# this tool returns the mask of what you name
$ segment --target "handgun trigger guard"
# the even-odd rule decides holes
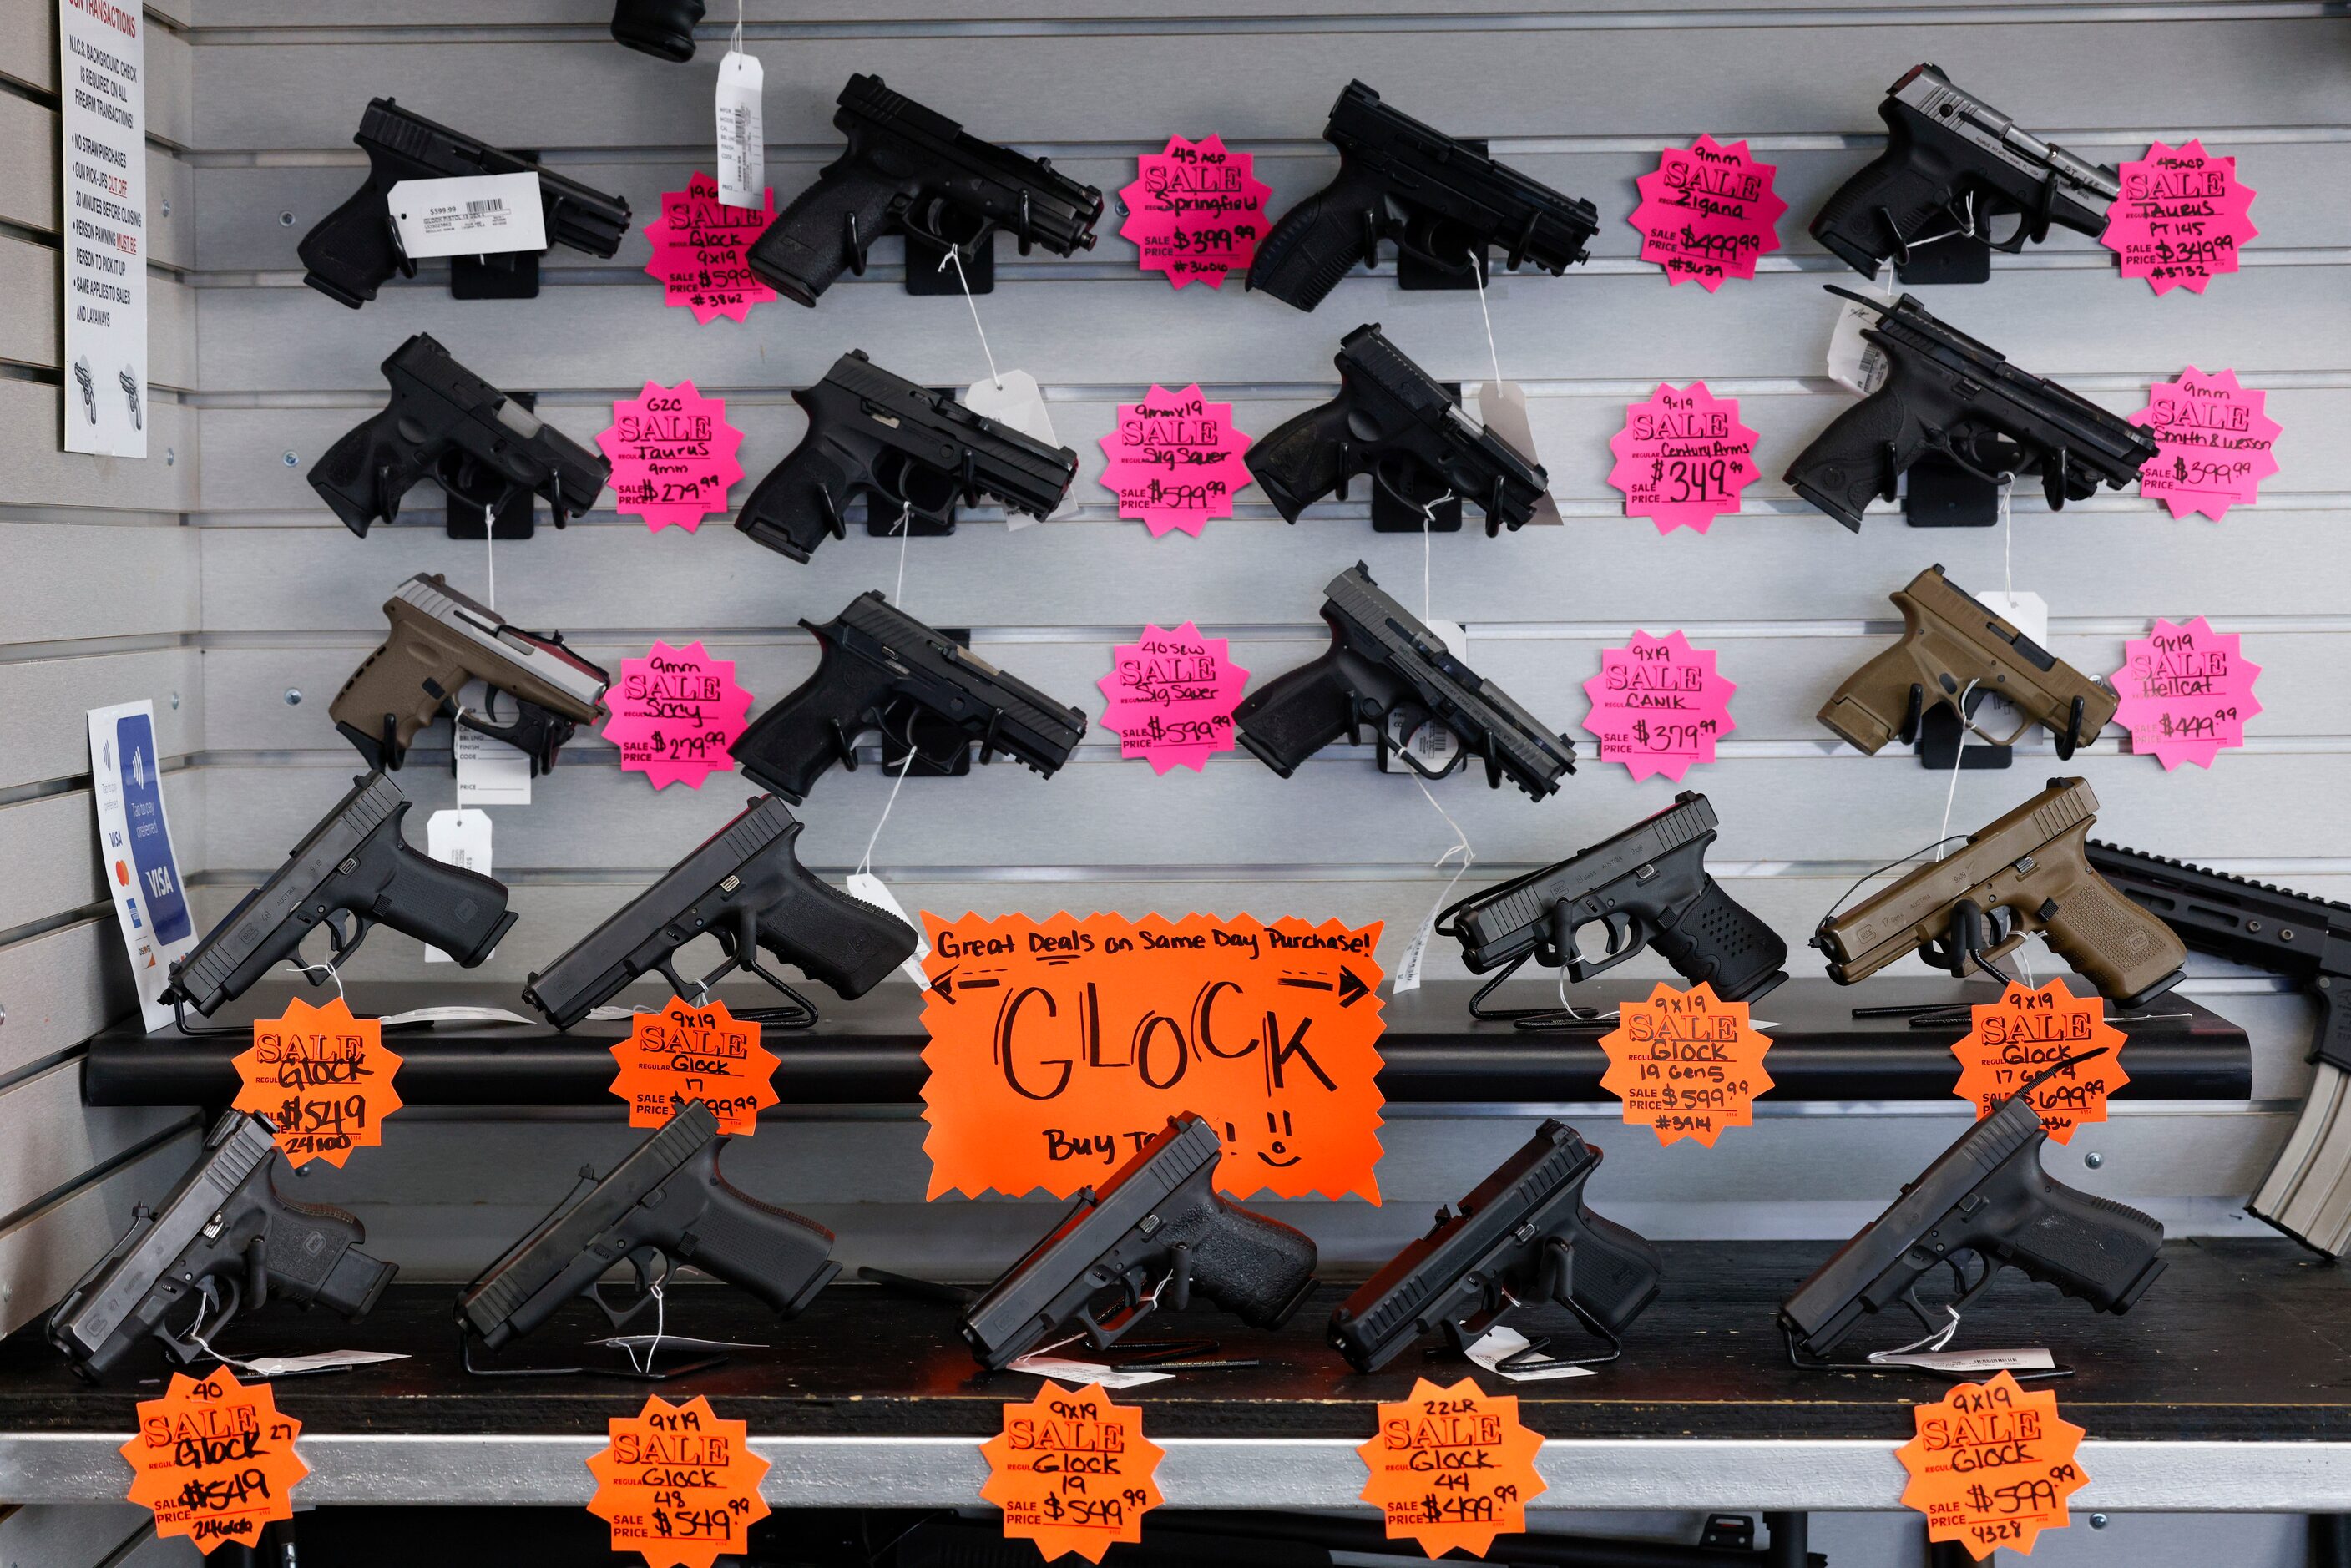
[[[1095,1317],[1091,1306],[1080,1308],[1074,1316],[1084,1333],[1087,1345],[1096,1351],[1105,1351],[1151,1315],[1157,1304],[1154,1297],[1138,1296],[1101,1319]]]
[[[974,232],[959,242],[945,236],[942,225],[934,217],[927,223],[916,215],[915,209],[910,209],[901,219],[901,226],[905,235],[914,241],[945,252],[954,253],[960,260],[976,266],[980,250],[990,241],[997,231],[997,222],[992,217],[981,216]],[[944,211],[944,204],[933,203],[932,211]],[[943,256],[940,267],[946,265]]]
[[[359,947],[376,924],[370,916],[348,911],[335,911],[327,915],[322,921],[329,930],[331,943],[330,952],[324,967],[329,970],[338,969]],[[351,928],[346,937],[344,922],[348,920]],[[323,980],[313,979],[312,985],[325,984]]]
[[[627,1259],[634,1276],[635,1295],[618,1307],[605,1296],[601,1280],[591,1284],[582,1293],[601,1310],[612,1328],[621,1329],[654,1300],[656,1292],[665,1284],[671,1271],[670,1259],[657,1248],[646,1246],[632,1250]],[[650,1266],[654,1259],[661,1263],[657,1275]]]
[[[456,706],[451,698],[453,722],[522,751],[529,757],[533,776],[550,771],[557,752],[576,732],[576,723],[527,699],[516,698],[517,713],[514,722],[503,726],[490,720],[486,708],[479,711]]]
[[[799,1030],[810,1028],[818,1021],[819,1015],[815,1005],[799,991],[758,962],[756,943],[728,956],[744,970],[760,977],[787,999],[785,1007],[748,1009],[734,1014],[737,1019],[759,1023],[764,1028]]]
[[[207,1348],[209,1341],[223,1332],[242,1311],[243,1300],[235,1276],[218,1279],[208,1276],[195,1281],[198,1308],[183,1335],[174,1335],[159,1323],[152,1334],[177,1364],[190,1364],[204,1355],[221,1361],[220,1354]]]

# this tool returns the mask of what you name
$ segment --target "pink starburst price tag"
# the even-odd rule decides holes
[[[1752,278],[1759,256],[1781,247],[1775,226],[1787,204],[1772,192],[1776,167],[1753,161],[1744,141],[1723,146],[1703,133],[1690,149],[1664,149],[1657,170],[1635,180],[1642,199],[1629,219],[1642,236],[1641,260],[1661,264],[1671,285],[1692,279],[1712,293],[1729,278]]]
[[[2239,271],[2241,246],[2259,234],[2248,216],[2255,192],[2237,179],[2235,157],[2208,153],[2199,139],[2175,149],[2155,141],[2145,158],[2120,164],[2121,193],[2109,208],[2109,221],[2101,242],[2119,254],[2121,277],[2146,278],[2158,296],[2179,287],[2201,294],[2213,276]]]
[[[2140,494],[2164,501],[2174,518],[2198,512],[2218,521],[2232,506],[2255,504],[2261,480],[2279,471],[2271,449],[2283,428],[2265,414],[2266,392],[2241,388],[2232,370],[2208,375],[2189,365],[2174,382],[2152,384],[2147,406],[2130,416],[2129,423],[2149,430],[2158,444],[2158,455],[2140,471]]]
[[[1210,756],[1236,746],[1231,714],[1242,695],[1249,673],[1229,660],[1227,639],[1206,639],[1189,621],[1172,632],[1146,624],[1136,644],[1116,646],[1113,672],[1097,682],[1108,700],[1102,723],[1121,737],[1123,758],[1146,758],[1158,775],[1180,764],[1200,772]]]
[[[2239,634],[2218,634],[2200,615],[2182,626],[2159,617],[2148,637],[2126,641],[2125,664],[2110,678],[2121,699],[2116,717],[2129,730],[2133,753],[2155,755],[2168,772],[2186,761],[2209,768],[2220,748],[2243,746],[2245,721],[2262,709],[2252,691],[2262,668],[2241,657]]]
[[[663,283],[666,306],[692,309],[699,325],[723,315],[741,323],[754,304],[776,300],[776,292],[749,271],[744,255],[777,216],[772,190],[763,189],[763,210],[733,206],[720,202],[716,180],[698,172],[690,176],[687,190],[664,193],[659,215],[644,230],[653,252],[645,270]]]
[[[643,771],[656,789],[679,779],[698,789],[712,771],[734,771],[730,745],[744,730],[753,696],[735,682],[735,662],[712,657],[700,641],[678,649],[657,640],[644,657],[622,659],[620,675],[606,695],[611,716],[600,733],[620,749],[623,770]]]
[[[1716,399],[1701,381],[1681,390],[1661,382],[1651,399],[1627,406],[1625,427],[1610,440],[1617,460],[1607,482],[1625,494],[1625,516],[1651,517],[1661,534],[1685,526],[1703,535],[1718,515],[1738,511],[1744,486],[1761,476],[1750,459],[1758,434],[1740,423],[1737,400]]]
[[[1598,739],[1600,759],[1625,763],[1635,783],[1656,773],[1679,783],[1692,765],[1714,762],[1718,739],[1737,727],[1728,714],[1728,701],[1738,687],[1718,674],[1716,651],[1694,649],[1678,629],[1661,639],[1638,631],[1625,647],[1603,652],[1601,673],[1583,684],[1592,706],[1583,727]]]
[[[724,400],[703,397],[690,379],[668,389],[648,380],[639,398],[613,403],[614,423],[598,435],[597,444],[611,461],[619,512],[641,516],[653,532],[672,524],[694,533],[705,515],[727,510],[729,486],[745,476],[736,455],[743,434],[726,423]]]
[[[1232,426],[1232,404],[1207,402],[1196,383],[1178,392],[1154,384],[1143,403],[1119,406],[1114,432],[1099,440],[1108,460],[1102,482],[1118,496],[1120,516],[1141,518],[1155,538],[1176,528],[1197,538],[1207,518],[1232,516],[1236,493],[1250,480],[1242,457],[1251,440]]]
[[[1178,290],[1196,279],[1219,288],[1228,271],[1247,271],[1266,228],[1265,205],[1271,190],[1253,176],[1253,154],[1228,150],[1214,133],[1197,143],[1174,135],[1162,154],[1140,157],[1137,180],[1121,190],[1119,198],[1127,214],[1119,235],[1138,246],[1143,270],[1161,270]]]

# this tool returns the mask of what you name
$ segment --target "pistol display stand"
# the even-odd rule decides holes
[[[657,1339],[641,1364],[623,1346],[590,1342],[580,1347],[583,1358],[578,1364],[510,1367],[479,1364],[475,1360],[474,1337],[460,1330],[461,1363],[466,1375],[482,1378],[603,1377],[646,1383],[663,1383],[720,1367],[732,1359],[725,1351],[707,1352],[706,1343],[682,1335],[675,1354],[683,1358],[674,1364],[662,1365],[662,1347]]]
[[[1991,246],[1983,235],[1955,232],[1909,250],[1896,265],[1896,278],[1902,285],[1961,285],[1988,283]]]
[[[524,251],[451,257],[450,297],[458,300],[536,298],[539,293],[539,270],[542,253]]]
[[[1938,704],[1922,713],[1915,750],[1924,768],[1947,771],[1956,766],[1963,770],[2004,769],[2012,765],[2013,747],[1969,737],[1959,715],[1945,705]],[[1967,695],[1966,707],[1970,717],[1991,694],[1980,686]]]
[[[458,465],[465,459],[455,451],[444,455],[434,476],[443,486],[446,499],[445,524],[447,538],[462,540],[525,540],[534,537],[536,520],[534,495],[524,490],[502,502],[493,510],[464,497],[455,481]],[[536,392],[518,392],[506,394],[523,408],[536,412]],[[486,531],[485,512],[490,518]],[[535,276],[536,256],[531,258]],[[457,298],[488,298],[462,295]]]
[[[1990,527],[1998,522],[2001,486],[1938,454],[1921,456],[1907,473],[1904,506],[1907,523],[1914,528]]]
[[[995,246],[992,233],[976,246],[967,242],[954,247],[961,257],[961,276],[948,260],[948,247],[907,233],[905,239],[904,290],[910,297],[959,297],[967,291],[974,296],[993,293]],[[862,265],[853,270],[862,273]]]

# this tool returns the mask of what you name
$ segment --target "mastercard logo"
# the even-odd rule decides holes
[[[114,863],[114,871],[120,884],[126,886],[130,885],[131,876],[127,863],[119,858]]]

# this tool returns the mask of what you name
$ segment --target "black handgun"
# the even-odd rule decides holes
[[[583,1296],[595,1302],[617,1329],[652,1302],[676,1263],[687,1263],[753,1294],[782,1317],[797,1315],[840,1270],[830,1259],[833,1233],[799,1215],[767,1205],[736,1188],[717,1167],[726,1143],[713,1112],[700,1102],[680,1102],[674,1116],[585,1192],[563,1202],[459,1293],[455,1313],[461,1329],[492,1351],[536,1329],[567,1302]],[[635,1274],[636,1294],[617,1302],[605,1298],[599,1281],[625,1260]]]
[[[2013,367],[1997,350],[1946,326],[1907,293],[1891,306],[1831,285],[1827,291],[1878,310],[1879,321],[1861,333],[1887,355],[1885,384],[1839,416],[1799,455],[1783,477],[1800,496],[1857,533],[1870,500],[1896,497],[1897,478],[1923,455],[1935,452],[1989,482],[2038,471],[2051,509],[2136,482],[2143,466],[2158,454],[2157,444],[2145,432],[2057,383]]]
[[[231,1111],[214,1124],[199,1159],[159,1207],[136,1208],[131,1227],[50,1313],[47,1336],[82,1375],[95,1381],[142,1339],[152,1336],[182,1364],[196,1359],[242,1310],[259,1310],[274,1297],[306,1306],[320,1301],[353,1322],[366,1317],[397,1270],[359,1249],[365,1230],[354,1217],[324,1204],[289,1202],[278,1194],[274,1178],[286,1165],[275,1147],[272,1124],[261,1114]],[[164,1318],[192,1299],[196,1312],[183,1331],[167,1329]]]
[[[1539,1359],[1546,1345],[1538,1339],[1503,1362],[1505,1370],[1520,1371],[1602,1364],[1619,1354],[1623,1331],[1658,1294],[1663,1265],[1655,1249],[1640,1235],[1593,1213],[1583,1197],[1603,1154],[1560,1120],[1542,1122],[1533,1137],[1461,1200],[1457,1213],[1441,1207],[1428,1235],[1407,1245],[1332,1312],[1329,1340],[1360,1373],[1377,1370],[1431,1331],[1442,1328],[1456,1353],[1465,1353],[1514,1307],[1551,1301],[1566,1307],[1611,1349],[1589,1357]]]
[[[2351,1252],[2351,1186],[2340,1178],[2351,1157],[2351,905],[2091,840],[2085,847],[2089,866],[2123,895],[2162,920],[2187,947],[2283,976],[2299,986],[2316,1006],[2316,1025],[2309,1058],[2315,1071],[2299,1119],[2247,1211],[2330,1258]]]
[[[566,1030],[648,970],[661,973],[680,998],[705,995],[710,985],[738,967],[758,975],[791,998],[798,995],[758,961],[761,948],[851,999],[864,995],[915,950],[917,935],[894,915],[839,892],[807,870],[797,857],[796,843],[804,825],[773,796],[760,796],[660,879],[543,970],[529,976],[522,995],[558,1029]],[[690,984],[674,967],[678,948],[705,935],[716,936],[726,958],[716,969]]]
[[[1064,499],[1078,468],[1074,451],[1051,447],[971,409],[946,394],[913,383],[871,363],[862,350],[851,350],[813,387],[793,390],[792,396],[809,414],[809,426],[800,443],[759,482],[738,511],[735,526],[756,541],[803,563],[825,537],[844,537],[848,503],[862,494],[871,506],[901,510],[900,527],[910,527],[913,519],[946,523],[956,506],[994,498],[1010,511],[1045,517]]]
[[[1096,243],[1092,227],[1103,210],[1102,193],[1053,171],[1049,159],[1032,158],[969,136],[959,124],[886,88],[881,78],[853,74],[839,96],[834,125],[847,137],[847,148],[773,223],[746,255],[751,272],[789,298],[810,307],[845,268],[862,276],[872,242],[892,232],[969,256],[989,243],[997,229],[1010,229],[1023,256],[1038,244],[1063,257]]]
[[[1215,1190],[1222,1141],[1206,1119],[1188,1113],[1176,1116],[1096,1189],[1081,1188],[1051,1231],[989,1287],[968,1309],[959,1327],[980,1364],[994,1371],[1061,1336],[1083,1335],[1091,1349],[1104,1350],[1160,1308],[1186,1311],[1194,1291],[1253,1326],[1273,1329],[1287,1321],[1311,1290],[1317,1249],[1305,1234],[1227,1200]]]
[[[1374,89],[1353,80],[1334,102],[1322,136],[1341,151],[1341,171],[1331,183],[1290,210],[1273,226],[1256,252],[1246,285],[1304,310],[1313,310],[1358,258],[1375,269],[1380,240],[1393,239],[1400,255],[1440,273],[1488,273],[1490,248],[1503,246],[1509,270],[1531,262],[1555,276],[1587,259],[1586,246],[1598,229],[1597,209],[1588,201],[1568,197],[1489,158],[1483,142],[1456,139],[1384,105]]]
[[[431,336],[420,332],[405,342],[381,365],[392,391],[387,408],[341,436],[307,476],[312,486],[353,533],[364,537],[375,520],[392,521],[407,491],[423,477],[433,476],[451,499],[486,515],[531,493],[548,503],[556,528],[592,505],[610,479],[611,463],[540,421],[536,414],[460,364]]]
[[[375,298],[381,284],[396,271],[413,277],[416,265],[405,256],[387,203],[392,186],[403,181],[532,172],[538,176],[545,234],[549,241],[605,259],[614,255],[631,223],[631,207],[623,197],[605,194],[542,167],[536,160],[499,150],[400,108],[392,98],[371,99],[353,141],[370,156],[370,174],[357,193],[310,229],[298,247],[308,285],[354,309]]]
[[[1529,959],[1567,970],[1567,979],[1581,983],[1654,946],[1687,982],[1709,984],[1725,1001],[1752,1001],[1784,981],[1788,948],[1778,934],[1725,892],[1706,869],[1705,857],[1717,834],[1717,816],[1705,794],[1683,790],[1670,807],[1564,861],[1468,896],[1441,911],[1434,929],[1460,942],[1464,964],[1474,974],[1501,968],[1497,984]],[[1606,931],[1606,948],[1597,956],[1585,955],[1577,944],[1578,928],[1596,923]]]
[[[889,605],[878,589],[859,596],[829,623],[799,622],[815,635],[821,650],[819,668],[807,681],[760,716],[735,742],[730,752],[748,778],[799,805],[817,778],[836,761],[855,768],[854,742],[867,730],[881,729],[913,753],[919,749],[918,722],[956,732],[948,756],[924,755],[925,761],[946,769],[977,742],[983,765],[999,752],[1050,778],[1067,760],[1087,727],[1084,715],[979,659],[945,635]]]
[[[313,827],[266,882],[248,894],[183,957],[173,963],[161,1000],[190,1004],[205,1016],[242,994],[278,963],[296,957],[307,934],[323,923],[334,941],[327,967],[340,967],[358,947],[379,923],[447,952],[463,967],[475,967],[486,958],[517,917],[507,909],[507,889],[488,876],[419,854],[403,841],[402,823],[411,803],[381,768],[359,779],[345,798]]]
[[[1842,1247],[1782,1304],[1779,1316],[1798,1364],[1827,1356],[1865,1317],[1900,1304],[1931,1334],[1945,1329],[1916,1294],[1921,1281],[1938,1268],[1949,1266],[1960,1292],[1946,1310],[1953,1321],[1989,1287],[2004,1263],[2106,1312],[2126,1312],[2166,1267],[2158,1255],[2164,1236],[2159,1221],[2127,1206],[2066,1186],[2046,1174],[2040,1156],[2048,1134],[2028,1095],[2042,1083],[2105,1052],[2102,1048],[2066,1057],[2034,1076],[1990,1115],[1977,1121],[1911,1184],[1890,1207]],[[1982,1271],[1968,1281],[1960,1260],[1972,1254]]]
[[[1457,396],[1388,342],[1376,323],[1367,323],[1346,335],[1334,360],[1342,379],[1338,396],[1284,423],[1245,452],[1243,463],[1286,520],[1294,523],[1305,507],[1334,493],[1344,501],[1350,479],[1364,474],[1416,510],[1439,487],[1483,509],[1488,537],[1525,525],[1548,489],[1547,471],[1465,413]]]
[[[675,63],[693,59],[696,47],[692,28],[705,17],[705,0],[617,0],[610,29],[613,39],[627,47]]]
[[[1573,771],[1574,746],[1564,735],[1548,732],[1531,714],[1460,662],[1431,630],[1379,588],[1360,562],[1328,583],[1322,615],[1333,632],[1331,648],[1315,661],[1287,673],[1249,695],[1233,711],[1240,744],[1284,779],[1310,756],[1343,735],[1353,746],[1368,727],[1384,768],[1391,749],[1390,719],[1399,716],[1404,742],[1433,721],[1452,733],[1462,748],[1444,768],[1432,773],[1407,748],[1396,752],[1421,778],[1443,778],[1474,756],[1483,758],[1490,787],[1499,789],[1505,775],[1532,799],[1555,791],[1560,777]]]
[[[1865,277],[1875,277],[1887,258],[1907,263],[1914,246],[1963,234],[1990,239],[1994,218],[2014,215],[2016,230],[1992,248],[2012,254],[2046,238],[2052,222],[2093,237],[2102,234],[2120,186],[2116,169],[2087,162],[2021,129],[2007,116],[1952,83],[1937,66],[1920,63],[1890,87],[1878,110],[1888,129],[1887,149],[1834,192],[1809,226],[1813,238]]]

